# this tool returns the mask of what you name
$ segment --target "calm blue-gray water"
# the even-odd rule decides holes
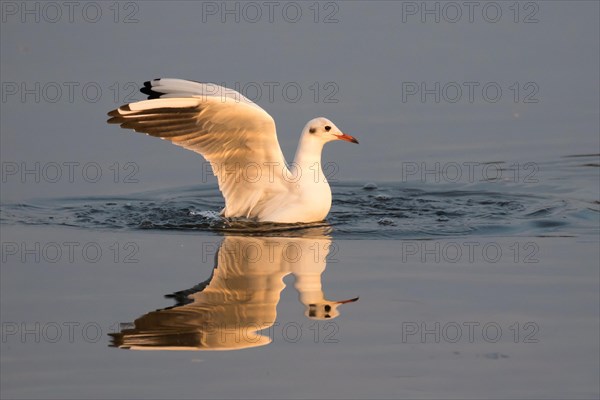
[[[600,91],[599,2],[487,2],[84,2],[78,3],[2,2],[0,61],[2,86],[1,141],[0,398],[553,398],[597,398],[600,394]],[[361,144],[331,143],[324,148],[323,169],[332,186],[333,206],[325,222],[309,224],[265,224],[219,217],[224,202],[214,179],[200,156],[165,142],[107,125],[107,111],[144,97],[137,90],[145,80],[163,76],[218,83],[241,91],[275,117],[281,149],[290,161],[305,121],[324,114]]]

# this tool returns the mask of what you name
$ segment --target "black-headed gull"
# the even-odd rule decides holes
[[[174,79],[157,79],[145,83],[141,91],[149,96],[147,100],[128,104],[108,113],[111,117],[108,122],[164,139],[200,154],[210,163],[226,203],[221,214],[228,219],[242,217],[264,222],[290,223],[323,221],[331,208],[331,190],[321,167],[321,155],[324,144],[331,141],[340,140],[359,143],[354,137],[344,134],[329,120],[321,117],[313,119],[307,123],[303,130],[293,163],[288,167],[278,142],[274,120],[264,109],[234,90],[213,84]]]
[[[225,236],[215,255],[215,266],[209,279],[191,288],[172,294],[179,304],[164,309],[152,311],[136,319],[133,327],[128,327],[117,333],[112,333],[112,346],[136,350],[235,350],[265,345],[271,342],[275,332],[278,306],[282,292],[286,285],[284,278],[290,274],[295,275],[294,286],[298,292],[300,302],[304,305],[306,317],[317,320],[330,320],[339,316],[341,305],[357,301],[358,297],[340,301],[326,299],[322,286],[322,276],[327,266],[327,259],[333,244],[329,237],[304,237],[298,238]],[[280,326],[282,334],[286,334],[287,326]],[[268,329],[270,334],[263,336],[260,332]]]

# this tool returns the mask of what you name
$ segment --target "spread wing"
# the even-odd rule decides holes
[[[289,190],[289,185],[284,177],[288,170],[277,138],[274,120],[266,111],[236,91],[213,84],[194,82],[176,79],[158,79],[146,83],[142,90],[150,99],[125,105],[108,113],[111,118],[106,122],[120,124],[121,128],[131,129],[168,140],[177,145],[201,154],[210,163],[224,197],[226,206],[223,212],[226,217],[251,217],[256,215],[262,203],[267,199]]]

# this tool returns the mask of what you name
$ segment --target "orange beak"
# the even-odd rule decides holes
[[[360,297],[356,297],[356,298],[349,299],[347,300],[339,301],[335,302],[338,304],[344,304],[348,303],[355,302],[360,299],[358,298]]]
[[[344,134],[337,136],[339,140],[342,140],[358,144],[359,143],[357,139],[352,136]]]

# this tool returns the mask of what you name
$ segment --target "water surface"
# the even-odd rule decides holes
[[[599,398],[599,334],[600,80],[600,3],[592,1],[482,2],[474,7],[473,22],[464,2],[276,2],[272,21],[264,2],[188,2],[134,1],[73,4],[73,21],[65,2],[3,2],[0,29],[1,112],[0,125],[1,190],[0,343],[0,398],[519,398]],[[283,154],[291,161],[304,123],[321,115],[361,142],[326,145],[323,156],[335,200],[327,221],[318,224],[283,226],[221,219],[222,197],[198,154],[105,123],[107,112],[142,96],[136,90],[144,81],[160,77],[183,78],[234,87],[263,88],[262,97],[244,92],[274,117]],[[486,85],[503,90],[497,101],[483,97]],[[285,6],[290,18],[297,7],[302,9],[300,20],[291,22],[281,14]],[[430,90],[425,96],[405,93],[406,85]],[[82,172],[88,164],[102,173],[96,181]],[[467,81],[476,85],[472,102],[465,89]],[[97,23],[83,17],[93,16],[97,5],[102,12]],[[261,19],[249,22],[255,7],[261,7]],[[448,22],[458,5],[463,18]],[[463,97],[450,100],[456,87],[463,88]],[[222,9],[215,14],[204,14],[212,5]],[[490,21],[499,6],[499,21]]]

